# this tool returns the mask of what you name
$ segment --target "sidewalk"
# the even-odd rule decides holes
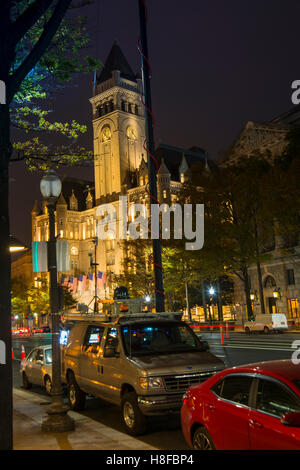
[[[46,405],[40,405],[48,401],[47,397],[41,397],[35,396],[29,392],[13,388],[14,408],[14,450],[152,450],[157,449],[141,441],[124,433],[122,433],[78,413],[70,411],[69,414],[75,421],[76,428],[73,432],[59,433],[43,433],[41,430],[41,423],[46,414]]]

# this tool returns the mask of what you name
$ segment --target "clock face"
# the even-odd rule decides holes
[[[127,132],[127,136],[128,138],[133,140],[137,140],[137,134],[136,130],[132,127],[128,127]]]
[[[111,140],[111,131],[109,127],[106,127],[102,130],[101,139],[102,142],[107,142],[105,141]]]

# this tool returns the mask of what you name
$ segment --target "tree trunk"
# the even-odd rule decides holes
[[[206,323],[208,319],[207,311],[206,298],[206,285],[204,280],[202,283],[202,298],[203,308],[205,320]]]
[[[191,322],[192,320],[190,307],[189,302],[188,285],[187,280],[185,280],[185,285],[186,301],[186,305],[188,317],[188,321]]]
[[[261,313],[264,314],[265,314],[265,306],[264,301],[263,286],[262,279],[261,266],[259,260],[257,263],[257,269],[259,288],[259,293],[261,308]]]
[[[9,130],[10,126],[9,117],[9,105],[0,105],[0,261],[0,280],[0,336],[1,346],[5,348],[5,353],[4,364],[0,364],[0,450],[7,450],[12,449],[12,356],[11,329],[10,268],[9,235],[9,211],[8,207],[9,193],[9,162],[11,150]]]
[[[265,315],[265,308],[263,290],[262,278],[261,267],[259,259],[259,252],[258,233],[258,229],[257,224],[255,219],[254,231],[255,239],[255,246],[257,259],[256,266],[257,264],[257,269],[259,288],[259,293],[261,309],[261,313]]]
[[[218,279],[216,283],[217,291],[217,297],[218,315],[218,319],[219,321],[223,321],[222,301],[221,293],[220,280]]]
[[[253,313],[250,295],[250,290],[249,279],[248,270],[246,266],[242,269],[243,276],[244,288],[246,300],[247,312],[248,320],[252,320],[254,317],[253,318]]]

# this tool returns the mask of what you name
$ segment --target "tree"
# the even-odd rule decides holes
[[[45,0],[11,1],[5,0],[1,2],[0,13],[0,79],[5,86],[6,92],[5,100],[1,100],[0,109],[0,254],[1,260],[0,275],[1,279],[0,294],[0,324],[1,340],[6,344],[6,364],[1,366],[0,391],[0,412],[1,418],[0,441],[0,449],[12,449],[12,391],[11,352],[10,277],[9,231],[8,186],[9,163],[12,152],[12,147],[10,135],[10,109],[14,98],[20,90],[22,85],[32,70],[41,62],[44,55],[53,41],[67,11],[71,6],[72,0]],[[26,40],[30,32],[42,19],[44,23],[43,28],[29,49],[27,54],[19,60],[18,49]]]
[[[122,242],[122,247],[124,251],[125,255],[123,259],[122,271],[120,275],[115,275],[114,280],[117,284],[127,287],[131,297],[136,297],[138,298],[153,294],[154,279],[150,261],[151,255],[151,244],[149,240],[143,240],[139,239],[137,240],[127,240]]]
[[[244,285],[247,309],[249,318],[253,317],[250,295],[250,287],[248,269],[253,263],[259,263],[268,258],[267,254],[263,252],[262,248],[268,245],[273,234],[273,216],[268,212],[267,195],[264,189],[264,184],[266,177],[270,170],[270,166],[264,158],[257,156],[257,158],[241,158],[239,162],[233,165],[205,172],[200,168],[194,170],[189,181],[184,187],[181,194],[182,202],[189,201],[195,203],[204,203],[205,209],[205,244],[199,256],[199,265],[203,259],[202,269],[206,274],[208,278],[215,279],[225,275],[239,277]]]
[[[50,310],[50,301],[48,281],[44,278],[38,278],[33,281],[26,281],[22,278],[16,278],[12,280],[11,287],[12,296],[11,300],[12,306],[12,314],[17,314],[24,322],[25,315],[29,312],[32,314],[37,314],[38,318],[45,315],[49,314]],[[72,306],[76,304],[76,300],[69,289],[65,288],[63,289],[64,305],[65,308]]]

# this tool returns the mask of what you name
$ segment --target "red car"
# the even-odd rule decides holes
[[[300,450],[300,365],[295,365],[289,360],[278,360],[247,365],[225,370],[215,375],[199,385],[189,388],[184,397],[181,412],[181,421],[183,433],[188,444],[192,449],[206,450]]]

